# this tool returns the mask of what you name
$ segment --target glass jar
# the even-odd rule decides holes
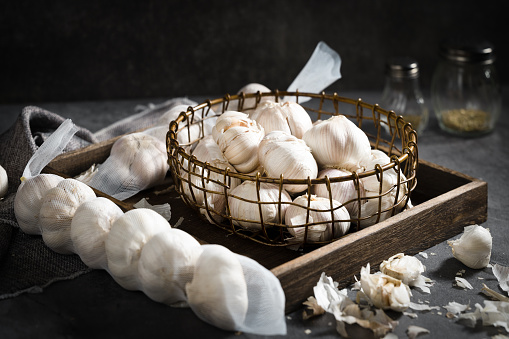
[[[398,115],[402,115],[405,121],[411,123],[413,128],[421,135],[427,125],[429,116],[429,112],[424,100],[420,87],[419,80],[419,68],[416,60],[409,57],[394,57],[389,59],[386,64],[385,77],[385,84],[381,99],[380,106],[387,110],[393,110]],[[383,125],[388,132],[388,126],[383,124]]]
[[[489,133],[494,129],[500,113],[502,101],[500,87],[494,64],[495,57],[493,45],[483,40],[448,39],[440,44],[440,60],[434,72],[431,85],[431,97],[436,117],[441,128],[450,133],[462,136],[477,136]]]

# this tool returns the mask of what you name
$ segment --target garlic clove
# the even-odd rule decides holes
[[[327,241],[345,235],[350,226],[350,217],[346,208],[336,201],[332,199],[332,206],[329,198],[313,196],[309,197],[309,217],[307,217],[308,211],[308,195],[306,194],[296,198],[293,202],[298,205],[291,205],[286,209],[285,218],[285,223],[288,227],[288,231],[300,242],[304,241],[313,242]],[[308,218],[307,237],[305,240],[306,232],[306,227],[297,227],[306,225],[306,218]],[[334,222],[332,222],[332,212],[334,216]]]
[[[45,244],[54,251],[58,253],[65,254],[75,253],[70,233],[72,220],[78,207],[83,203],[89,200],[96,198],[94,191],[88,186],[75,179],[70,178],[61,180],[56,186],[48,191],[43,198],[39,214],[42,238]]]
[[[7,174],[5,170],[1,165],[0,168],[0,198],[4,197],[7,193],[8,189],[8,178]]]
[[[416,257],[404,255],[403,253],[399,253],[380,263],[380,271],[384,274],[400,280],[405,284],[409,286],[414,286],[420,289],[425,293],[429,293],[429,285],[425,283],[428,279],[421,275],[425,270],[425,266]]]
[[[18,188],[14,202],[14,212],[19,226],[24,233],[34,235],[41,235],[39,214],[42,204],[43,198],[49,190],[57,186],[57,184],[65,178],[52,174],[40,174],[33,177],[23,180]]]
[[[186,301],[185,288],[186,283],[192,282],[195,264],[202,251],[200,243],[189,234],[179,229],[171,229],[154,235],[142,248],[138,266],[140,283],[142,287],[142,291],[154,301],[160,302],[170,305]]]
[[[480,269],[486,267],[489,263],[491,257],[492,243],[492,237],[489,230],[479,225],[471,225],[465,227],[463,233],[459,239],[447,241],[452,250],[453,256],[467,266],[474,269]]]
[[[141,208],[128,211],[118,218],[114,222],[106,239],[105,245],[108,264],[108,269],[113,278],[124,288],[130,290],[138,290],[142,287],[139,281],[138,266],[139,259],[144,245],[156,234],[169,230],[171,226],[163,217],[153,210]]]
[[[273,131],[282,131],[294,135],[298,138],[302,138],[305,132],[311,128],[313,123],[309,115],[302,106],[295,102],[286,102],[282,103],[271,101],[266,101],[259,104],[255,110],[249,114],[249,118],[256,120],[264,129],[266,134],[267,134]]]
[[[203,251],[199,257],[195,265],[193,280],[185,286],[189,305],[194,312],[198,317],[211,324],[222,329],[232,331],[237,329],[239,325],[243,324],[245,318],[248,310],[248,298],[247,285],[243,270],[241,265],[235,254],[223,246],[217,245],[203,245]]]
[[[97,198],[85,201],[77,208],[71,221],[70,234],[75,252],[88,267],[96,269],[107,269],[107,262],[105,246],[105,242],[114,221],[123,215],[123,211],[114,203],[109,199],[102,197]]]
[[[258,151],[258,158],[264,170],[269,177],[279,178],[282,173],[284,179],[307,179],[305,178],[315,179],[318,173],[318,166],[312,154],[310,149],[303,140],[281,131],[274,131],[267,134],[260,143]],[[290,193],[296,193],[301,192],[309,187],[306,185],[287,184],[283,187]]]

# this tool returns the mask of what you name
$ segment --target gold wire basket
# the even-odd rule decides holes
[[[186,204],[201,214],[208,222],[236,235],[270,246],[281,246],[296,245],[289,232],[289,227],[285,223],[281,210],[282,206],[296,204],[280,200],[284,185],[307,185],[307,189],[302,193],[311,196],[313,185],[325,185],[332,205],[331,184],[346,181],[352,181],[357,189],[357,198],[347,202],[340,202],[345,205],[367,199],[378,199],[378,211],[368,215],[351,215],[349,220],[334,220],[334,208],[330,208],[333,223],[345,221],[351,223],[349,233],[359,230],[361,221],[371,218],[378,222],[382,216],[393,215],[410,205],[410,196],[417,183],[416,174],[418,165],[417,134],[410,123],[406,122],[403,117],[375,105],[337,95],[280,91],[227,95],[222,98],[206,101],[181,113],[178,118],[170,123],[167,139],[168,161],[176,190]],[[201,161],[194,156],[191,151],[204,136],[208,119],[213,119],[228,110],[242,111],[247,113],[257,107],[264,97],[277,102],[284,96],[288,96],[299,104],[299,99],[306,102],[300,104],[309,114],[313,121],[324,120],[333,115],[344,115],[358,125],[368,136],[372,148],[384,151],[390,158],[390,162],[361,173],[352,172],[348,175],[337,177],[291,179],[267,177],[259,173],[252,175],[235,172],[229,168],[223,169]],[[237,218],[230,213],[229,199],[246,199],[231,195],[231,180],[251,181],[255,183],[258,191],[257,200],[248,200],[253,209],[259,210],[259,220],[249,220]],[[279,210],[276,222],[264,222],[261,206],[268,203],[260,200],[259,192],[261,183],[271,183],[279,186],[279,200],[271,203]],[[310,222],[309,214],[313,210],[308,202],[304,237],[296,244],[302,247],[310,246],[314,247],[329,243],[341,237],[334,234],[334,227],[332,227],[332,239],[324,241],[308,241],[308,228],[321,222]],[[359,190],[359,182],[365,178],[374,176],[380,184],[379,193],[362,198]],[[387,190],[382,188],[383,175],[390,170],[397,171],[397,183]],[[220,195],[224,197],[224,208],[210,208],[207,197],[211,195]],[[382,208],[382,198],[392,190],[396,190],[394,202],[388,207]],[[238,226],[243,222],[257,223],[257,230],[249,229]],[[192,141],[191,126],[200,127],[200,136]],[[178,133],[185,133],[190,143],[178,143]],[[206,185],[211,182],[215,184],[212,190]]]

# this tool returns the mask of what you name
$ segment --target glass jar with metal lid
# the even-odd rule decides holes
[[[450,39],[440,43],[440,60],[433,75],[431,87],[431,97],[435,113],[441,128],[450,133],[462,136],[477,136],[489,133],[494,129],[501,110],[501,96],[500,87],[494,64],[495,58],[493,45],[485,40],[473,39]]]
[[[402,115],[406,122],[410,122],[415,130],[420,134],[424,131],[428,122],[429,113],[420,88],[419,79],[419,68],[416,60],[409,57],[393,57],[387,60],[385,74],[385,86],[382,95],[380,105],[382,108],[394,111],[398,115]],[[383,125],[387,130],[388,125]]]

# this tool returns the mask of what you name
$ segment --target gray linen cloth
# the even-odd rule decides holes
[[[58,128],[65,118],[38,107],[28,106],[23,109],[16,122],[5,132],[0,137],[0,165],[7,171],[9,183],[8,193],[0,202],[0,299],[13,297],[26,292],[38,292],[53,282],[73,278],[90,271],[77,255],[62,255],[52,251],[44,243],[41,236],[28,235],[21,231],[16,220],[13,207],[15,195],[24,169],[29,159],[48,136]],[[80,128],[63,151],[66,152],[84,147],[103,140],[151,126],[168,110],[179,104],[192,105],[197,104],[186,98],[176,98],[146,109],[139,113],[110,125],[94,133],[84,128]]]

